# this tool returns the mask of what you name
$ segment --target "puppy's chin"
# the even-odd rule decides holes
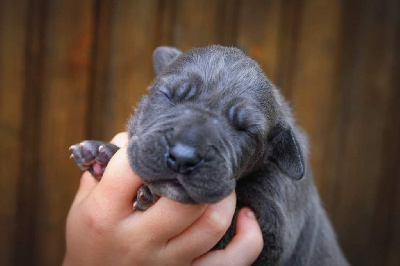
[[[163,180],[151,182],[147,183],[148,187],[156,194],[163,196],[182,203],[192,204],[196,204],[200,203],[192,199],[184,188],[179,182],[177,179],[170,179],[168,180]]]
[[[180,203],[193,204],[211,203],[215,203],[223,199],[228,194],[233,191],[221,191],[221,193],[212,193],[212,195],[208,195],[209,190],[199,191],[195,191],[189,186],[183,182],[182,183],[176,178],[172,179],[155,181],[151,182],[147,182],[147,184],[152,191],[156,194],[169,198]]]

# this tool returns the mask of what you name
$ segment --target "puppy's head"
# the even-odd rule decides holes
[[[183,53],[173,47],[159,47],[154,53],[154,65],[157,76],[150,86],[148,95],[143,97],[135,113],[128,123],[128,130],[130,138],[128,150],[131,167],[154,192],[180,202],[189,203],[212,203],[220,200],[232,192],[238,179],[267,165],[276,165],[284,175],[300,180],[304,172],[302,154],[292,130],[290,111],[274,87],[265,76],[257,63],[245,55],[238,49],[219,46],[210,46]]]

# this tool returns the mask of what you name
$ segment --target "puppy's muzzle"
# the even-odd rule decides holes
[[[202,123],[198,121],[198,123],[180,125],[168,132],[165,137],[167,141],[165,160],[167,167],[180,174],[188,175],[200,167],[204,163],[205,159],[210,153],[212,139],[214,134],[212,129],[209,128],[208,123]]]
[[[178,173],[185,174],[190,174],[196,168],[198,168],[203,160],[202,156],[199,155],[196,148],[192,146],[189,146],[178,141],[174,146],[168,147],[169,153],[168,151],[166,162],[168,167]]]

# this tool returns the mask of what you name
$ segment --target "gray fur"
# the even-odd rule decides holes
[[[177,49],[172,47],[160,47],[156,48],[153,54],[153,64],[156,75],[160,74],[162,70],[164,70],[169,64],[171,62],[177,58],[181,53],[182,52]]]
[[[182,53],[175,48],[165,47],[155,49],[154,63],[157,76],[149,88],[148,95],[143,97],[133,117],[128,121],[129,142],[128,153],[131,166],[154,193],[185,203],[212,203],[220,200],[236,189],[238,209],[243,206],[249,206],[255,211],[263,233],[264,249],[255,264],[260,265],[348,265],[339,247],[331,225],[321,205],[309,166],[307,141],[301,130],[295,125],[291,110],[277,89],[266,77],[258,64],[238,49],[219,46],[209,46]],[[182,164],[176,170],[168,162],[175,151],[180,155],[196,159],[194,163],[185,165],[191,170],[184,173]],[[235,221],[216,248],[223,248],[234,235]]]

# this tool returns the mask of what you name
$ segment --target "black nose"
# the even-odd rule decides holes
[[[183,174],[187,174],[191,173],[194,169],[203,159],[196,153],[196,148],[178,142],[174,146],[170,147],[169,153],[167,156],[167,163],[168,167],[177,172]]]

